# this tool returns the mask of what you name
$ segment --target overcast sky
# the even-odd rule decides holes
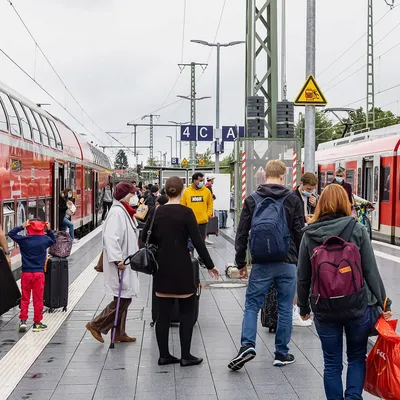
[[[197,123],[215,125],[215,90],[216,54],[206,47],[190,43],[190,39],[226,42],[245,39],[246,13],[245,0],[227,0],[223,11],[224,0],[187,0],[185,24],[184,30],[184,0],[153,0],[149,1],[129,0],[12,0],[15,6],[40,45],[72,93],[99,127],[106,131],[125,131],[128,135],[114,135],[125,144],[132,144],[126,123],[176,101],[176,94],[190,95],[190,68],[180,73],[177,63],[183,62],[208,62],[209,66],[204,73],[198,68],[197,96],[212,96],[212,99],[199,102],[197,108]],[[318,0],[317,5],[317,79],[332,108],[351,104],[351,107],[365,106],[366,84],[366,41],[366,35],[343,57],[326,70],[341,54],[366,33],[367,23],[367,0]],[[79,132],[85,132],[88,139],[99,144],[118,144],[95,126],[84,114],[65,90],[43,58],[7,0],[0,0],[0,48],[6,52],[42,85],[81,122],[88,128],[83,128],[0,53],[0,80],[34,102],[51,103],[49,110]],[[400,46],[390,49],[399,43],[400,23],[400,7],[390,11],[384,0],[374,0],[375,22],[384,17],[375,27],[375,78],[376,104],[399,114],[400,87],[380,94],[384,90],[400,83],[398,68]],[[243,125],[244,116],[245,60],[245,45],[222,49],[221,120],[222,125]],[[292,101],[305,80],[306,0],[287,0],[288,96]],[[186,122],[189,118],[189,101],[180,101],[155,113],[160,114],[159,123],[166,123],[170,120]],[[159,151],[169,151],[169,140],[166,135],[175,136],[175,129],[156,128],[154,155],[159,156]],[[149,140],[147,128],[139,128],[138,145],[147,146]],[[150,153],[144,148],[139,161],[145,161]],[[202,144],[198,149],[203,152],[208,145]],[[187,156],[186,144],[182,155]],[[340,82],[354,72],[353,76]],[[116,152],[109,150],[111,157]]]

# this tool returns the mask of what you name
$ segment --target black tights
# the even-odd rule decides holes
[[[181,348],[181,358],[186,360],[193,358],[190,353],[190,351],[194,322],[194,315],[196,295],[195,294],[187,298],[179,298],[181,299],[157,297],[158,309],[158,315],[156,323],[156,333],[157,341],[161,358],[168,358],[172,355],[170,355],[168,343],[169,339],[169,333],[171,314],[175,301],[179,301],[179,318],[180,324],[179,329]]]

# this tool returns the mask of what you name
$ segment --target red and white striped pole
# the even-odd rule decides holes
[[[242,153],[242,207],[244,203],[244,202],[246,198],[246,153],[244,150]]]
[[[295,150],[293,153],[292,176],[293,184],[293,190],[296,190],[297,186],[297,154]]]

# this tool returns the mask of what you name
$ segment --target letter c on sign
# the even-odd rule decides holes
[[[201,127],[199,131],[199,135],[203,138],[207,138],[208,134],[208,130],[207,127]],[[203,131],[206,131],[205,135],[204,133],[203,135]]]

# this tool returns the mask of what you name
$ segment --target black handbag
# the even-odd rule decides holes
[[[130,264],[131,269],[138,272],[150,275],[155,275],[158,269],[158,264],[156,258],[157,246],[148,243],[151,235],[157,209],[156,207],[153,215],[147,235],[146,241],[143,247],[138,251],[134,254],[128,257],[124,262],[125,266]]]

